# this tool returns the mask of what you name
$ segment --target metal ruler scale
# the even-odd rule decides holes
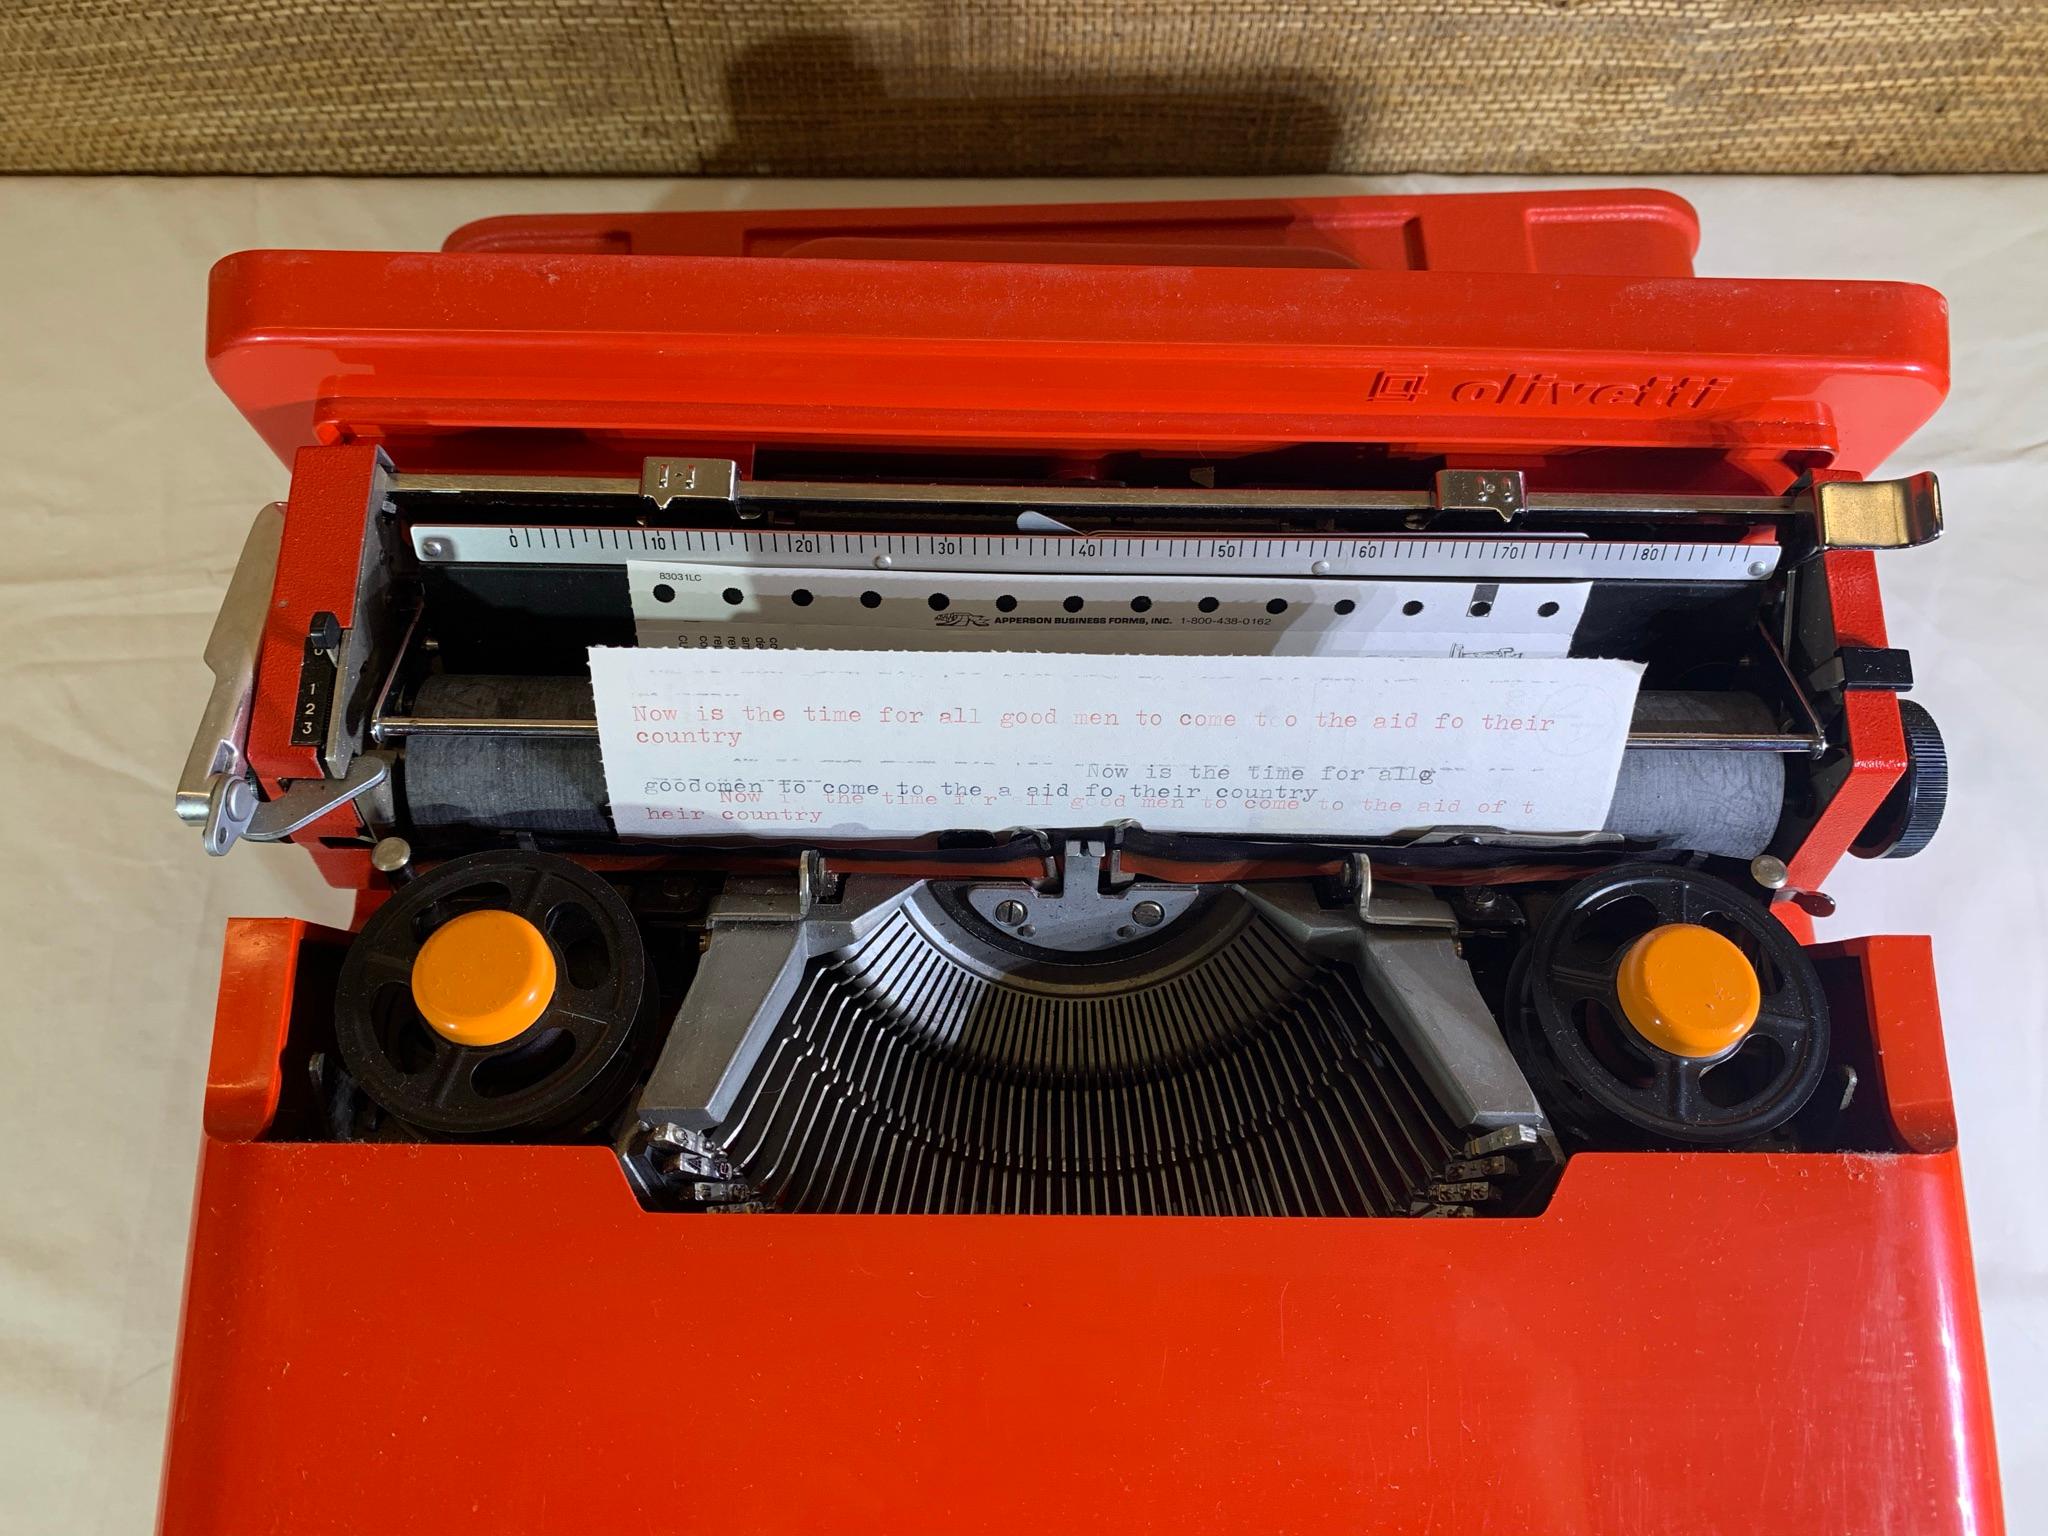
[[[622,566],[631,561],[670,559],[733,566],[1067,574],[1522,580],[1571,580],[1748,583],[1770,578],[1782,553],[1775,544],[1727,544],[1581,537],[1400,534],[1365,536],[1252,536],[1032,534],[906,534],[531,524],[416,523],[409,529],[413,552],[426,565]]]

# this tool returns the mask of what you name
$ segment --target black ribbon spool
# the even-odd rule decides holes
[[[656,999],[640,934],[627,905],[608,883],[566,858],[518,850],[495,850],[455,859],[404,886],[370,918],[347,952],[338,980],[335,1010],[337,1043],[346,1068],[370,1099],[395,1119],[435,1136],[500,1138],[514,1132],[580,1133],[594,1128],[626,1087],[638,1054],[631,1048],[637,1027]],[[558,979],[555,992],[536,1021],[515,1038],[494,1046],[460,1046],[428,1026],[413,1000],[409,979],[421,947],[435,930],[462,913],[491,908],[517,913],[541,931],[554,954]]]
[[[1623,865],[1583,880],[1564,891],[1517,962],[1508,987],[1510,1042],[1558,1127],[1589,1144],[1732,1146],[1764,1136],[1789,1121],[1813,1094],[1828,1064],[1828,1010],[1818,975],[1801,948],[1764,907],[1727,882],[1697,872],[1650,865]],[[1665,1051],[1636,1033],[1623,1013],[1615,979],[1629,947],[1649,930],[1672,922],[1704,925],[1734,942],[1757,972],[1762,998],[1755,1024],[1736,1047],[1711,1058],[1690,1058]]]

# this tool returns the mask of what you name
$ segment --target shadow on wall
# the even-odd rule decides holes
[[[1130,176],[1198,171],[1204,175],[1316,173],[1330,169],[1337,141],[1338,121],[1323,101],[1329,87],[1304,74],[1270,70],[1254,83],[1194,76],[1106,76],[1054,95],[1025,77],[962,72],[947,77],[921,72],[915,96],[892,92],[892,73],[864,54],[852,33],[794,33],[746,48],[726,70],[731,137],[704,158],[700,174],[742,176]]]

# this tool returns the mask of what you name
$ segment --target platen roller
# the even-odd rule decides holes
[[[607,838],[615,835],[608,812],[599,746],[590,737],[513,737],[474,732],[428,730],[410,736],[405,756],[404,791],[411,820],[422,829],[519,832],[553,836]],[[1784,802],[1785,768],[1780,754],[1766,751],[1634,748],[1626,752],[1605,829],[1641,843],[1746,859],[1764,851],[1776,830]],[[590,684],[578,678],[439,674],[422,682],[412,707],[416,717],[458,720],[588,720],[594,715]],[[1658,695],[1659,716],[1677,722],[1705,716],[1705,708],[1682,695]]]
[[[589,738],[540,739],[467,732],[425,732],[409,738],[404,761],[404,792],[413,824],[423,828],[606,838],[613,835],[598,744]],[[580,678],[439,674],[423,681],[413,708],[417,715],[462,720],[592,718],[591,684]]]

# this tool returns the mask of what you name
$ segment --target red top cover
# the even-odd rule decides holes
[[[465,227],[442,253],[248,252],[225,258],[213,272],[208,352],[216,378],[282,457],[309,443],[380,442],[404,469],[620,469],[685,442],[836,445],[1235,452],[1306,442],[1358,443],[1529,468],[1536,484],[1774,490],[1808,467],[1865,474],[1931,414],[1947,387],[1945,303],[1932,290],[1904,284],[1693,278],[1696,221],[1688,205],[1660,192],[1578,192],[980,209],[658,214],[495,219]]]

